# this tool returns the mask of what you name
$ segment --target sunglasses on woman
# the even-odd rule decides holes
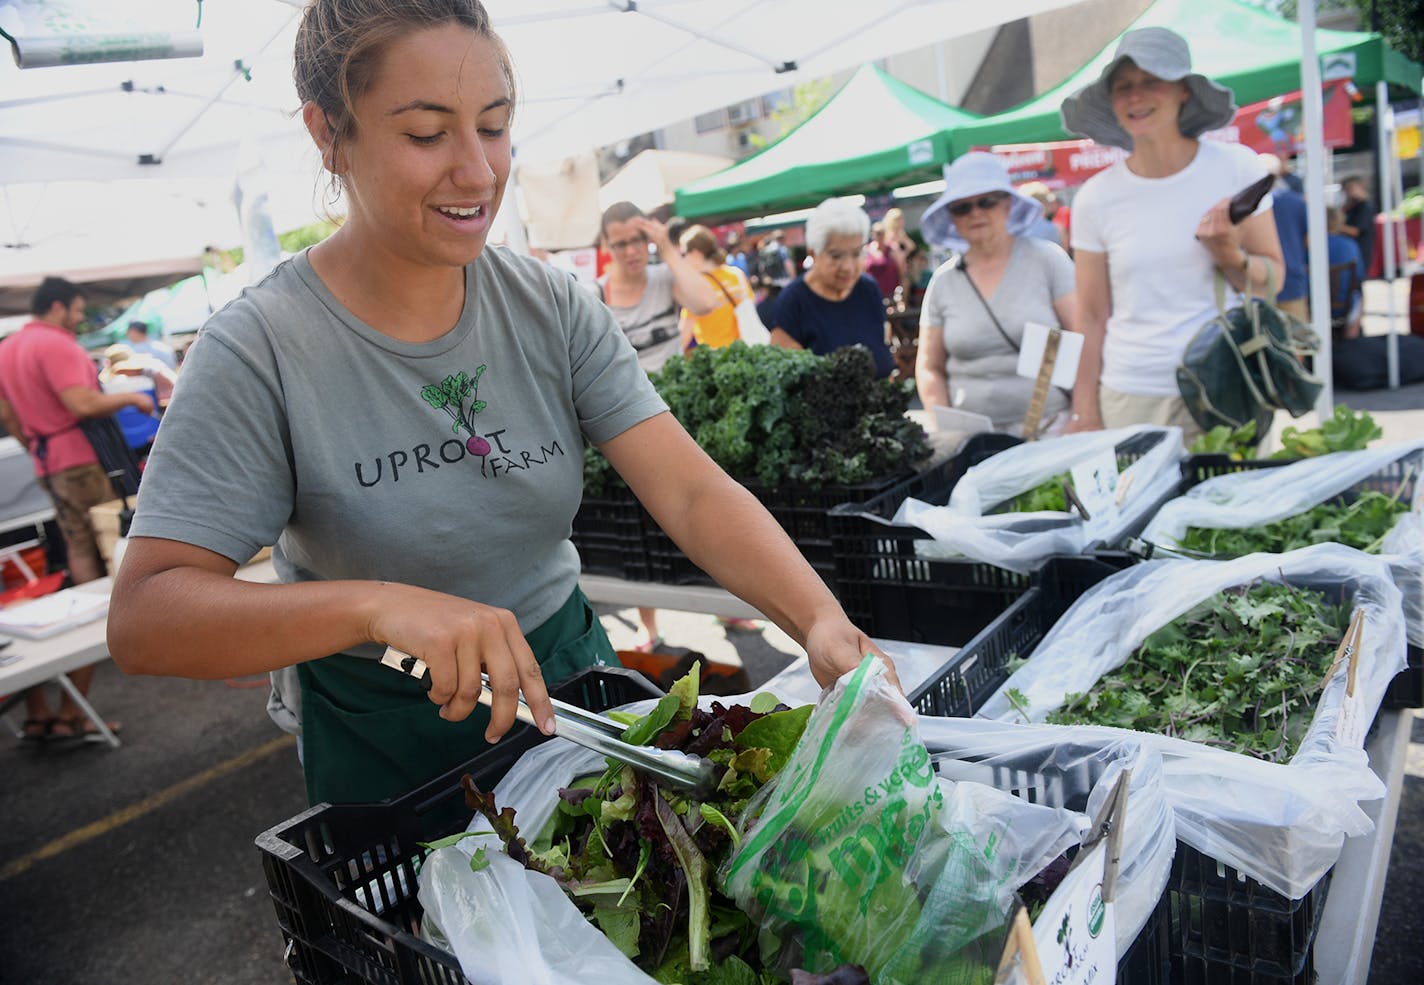
[[[971,213],[976,207],[984,211],[988,211],[994,208],[1007,197],[1006,193],[998,192],[981,196],[975,199],[967,200],[951,203],[948,207],[948,212],[955,217],[964,217]]]

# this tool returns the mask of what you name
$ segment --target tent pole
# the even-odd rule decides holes
[[[1323,132],[1323,105],[1320,67],[1316,49],[1316,0],[1301,0],[1298,7],[1298,18],[1301,34],[1301,74],[1307,180],[1306,200],[1308,242],[1314,246],[1308,253],[1309,293],[1312,326],[1321,341],[1314,363],[1314,373],[1324,382],[1314,409],[1320,422],[1332,417],[1334,405],[1332,337],[1330,325],[1329,253],[1323,247],[1327,240],[1324,193],[1325,151]]]
[[[1393,113],[1388,101],[1388,84],[1382,80],[1376,85],[1376,126],[1378,145],[1379,174],[1377,183],[1383,227],[1382,231],[1383,249],[1382,274],[1387,286],[1387,375],[1389,389],[1397,389],[1400,385],[1398,342],[1396,327],[1395,283],[1397,276],[1396,242],[1394,232],[1393,211],[1395,207],[1393,169]]]

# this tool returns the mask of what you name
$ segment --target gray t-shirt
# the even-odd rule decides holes
[[[608,306],[615,320],[637,352],[639,363],[646,372],[657,371],[670,358],[679,353],[679,307],[674,296],[674,273],[665,263],[646,267],[646,286],[637,303],[629,306]],[[599,296],[606,300],[606,276],[598,282]]]
[[[946,368],[951,406],[990,416],[996,430],[1019,429],[1023,425],[1035,380],[1016,375],[1018,352],[998,330],[963,269],[954,261],[941,266],[934,274],[922,302],[920,324],[942,330],[947,357]],[[1073,263],[1060,247],[1041,239],[1018,235],[1002,277],[993,294],[985,299],[1005,332],[1016,344],[1021,343],[1025,323],[1031,321],[1051,327],[1060,326],[1052,303],[1075,290]],[[1066,392],[1051,387],[1043,415],[1049,420],[1069,406]]]
[[[458,325],[434,342],[408,344],[383,335],[347,312],[317,277],[304,253],[292,258],[211,318],[190,353],[145,473],[131,535],[187,541],[243,563],[264,545],[275,544],[274,563],[282,582],[358,578],[408,583],[510,609],[526,633],[550,617],[575,589],[581,565],[568,536],[582,496],[583,438],[601,444],[666,408],[606,310],[568,275],[503,248],[490,247],[466,268],[466,303]],[[379,657],[381,648],[369,644],[352,652]]]

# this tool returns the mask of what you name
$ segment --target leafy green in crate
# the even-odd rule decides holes
[[[1100,679],[1089,692],[1069,694],[1063,707],[1049,716],[1050,723],[1106,725],[1177,737],[1273,762],[1285,762],[1294,755],[1312,720],[1324,678],[1349,621],[1348,607],[1330,602],[1323,593],[1309,589],[1263,582],[1218,593],[1149,636],[1123,666]]]
[[[1363,450],[1370,442],[1382,436],[1383,432],[1367,411],[1356,412],[1343,405],[1337,405],[1330,418],[1318,427],[1304,430],[1289,426],[1284,428],[1281,435],[1282,447],[1269,457],[1274,460],[1305,458],[1342,451]],[[1255,422],[1251,421],[1234,430],[1224,424],[1214,427],[1195,441],[1188,450],[1193,454],[1225,454],[1234,461],[1251,458],[1262,436],[1257,435]]]
[[[767,345],[753,346],[736,343],[725,348],[695,348],[686,358],[671,360],[651,378],[670,409],[701,447],[732,477],[773,487],[792,484],[818,488],[825,485],[852,485],[907,471],[930,453],[925,430],[904,414],[910,403],[912,385],[875,379],[873,359],[862,347],[850,347],[825,356]],[[598,496],[617,479],[601,455],[590,449],[585,457],[585,489]]]
[[[1386,535],[1409,506],[1399,500],[1398,490],[1393,497],[1371,490],[1365,490],[1349,503],[1338,501],[1323,503],[1301,513],[1257,527],[1234,529],[1188,527],[1179,544],[1186,552],[1214,558],[1233,558],[1256,552],[1280,553],[1320,543],[1335,542],[1370,553],[1376,553]]]

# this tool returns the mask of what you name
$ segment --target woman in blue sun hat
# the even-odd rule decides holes
[[[1179,394],[1175,373],[1189,339],[1218,312],[1213,285],[1218,270],[1234,294],[1249,285],[1254,296],[1263,296],[1283,284],[1284,266],[1269,196],[1238,226],[1228,220],[1229,198],[1266,174],[1255,153],[1244,146],[1199,139],[1205,132],[1226,126],[1237,112],[1232,91],[1192,71],[1187,40],[1169,29],[1152,27],[1126,33],[1099,78],[1063,102],[1061,113],[1067,131],[1130,151],[1128,157],[1090,179],[1075,199],[1072,233],[1080,322],[1086,340],[1073,395],[1071,431],[1144,423],[1181,426],[1188,444],[1201,432]]]
[[[957,255],[934,273],[922,304],[916,370],[917,389],[924,407],[953,407],[989,416],[996,431],[1022,433],[1035,381],[1015,373],[1027,322],[1073,330],[1076,318],[1073,263],[1058,245],[1028,234],[1042,215],[1042,203],[1012,186],[1006,166],[992,153],[972,152],[957,158],[945,172],[946,192],[921,216],[920,230],[931,243],[953,249]],[[1069,400],[1066,391],[1051,388],[1037,430],[1060,431],[1066,422]]]

